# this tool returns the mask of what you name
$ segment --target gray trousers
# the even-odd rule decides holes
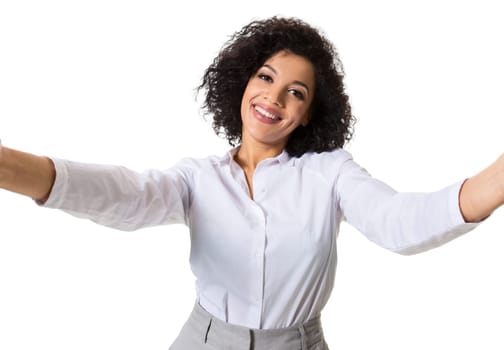
[[[320,317],[308,321],[301,325],[287,328],[263,330],[246,328],[221,321],[213,316],[196,303],[192,313],[169,350],[328,350],[323,334]]]

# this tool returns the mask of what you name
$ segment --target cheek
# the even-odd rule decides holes
[[[303,106],[300,106],[299,112],[300,120],[301,123],[305,123],[305,124],[311,119],[312,105],[312,100],[311,98],[308,102],[303,104]]]
[[[262,91],[260,87],[256,86],[252,83],[249,82],[243,93],[241,101],[241,105],[240,110],[241,114],[241,118],[243,118],[245,113],[249,111],[251,100],[252,100],[257,96],[259,95],[261,91]]]
[[[245,110],[249,103],[248,102],[250,98],[249,97],[249,92],[247,87],[243,93],[241,101],[241,107],[240,105],[242,117]]]
[[[261,89],[261,88],[252,82],[249,82],[244,90],[242,100],[248,101],[255,96],[256,96],[260,93]]]
[[[302,123],[307,119],[308,113],[308,108],[305,107],[307,106],[301,106],[295,110],[294,114],[296,117],[296,121],[301,124]]]
[[[248,109],[249,103],[247,101],[245,93],[241,101],[240,112],[241,119],[243,120],[243,118]]]

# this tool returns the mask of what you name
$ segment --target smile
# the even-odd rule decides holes
[[[272,113],[257,105],[253,105],[254,108],[260,115],[273,121],[276,121],[281,120],[281,117]]]

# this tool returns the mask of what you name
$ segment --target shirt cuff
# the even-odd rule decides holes
[[[55,208],[59,208],[63,203],[66,194],[68,189],[69,177],[69,173],[67,165],[65,161],[61,159],[49,157],[54,165],[56,174],[54,183],[52,187],[51,191],[49,195],[45,201],[35,201],[37,205],[42,207]]]
[[[436,206],[438,211],[443,214],[447,221],[444,221],[442,232],[438,235],[435,235],[423,242],[410,246],[395,251],[401,254],[410,255],[417,254],[443,245],[467,233],[477,227],[482,222],[470,223],[466,223],[460,209],[459,200],[459,196],[461,188],[465,180],[461,180],[447,187],[442,190],[435,193],[436,197],[432,205]]]
[[[447,242],[452,240],[472,230],[478,226],[483,221],[479,222],[466,222],[461,212],[460,207],[460,191],[465,180],[461,180],[448,188],[450,192],[449,199],[450,202],[449,205],[451,224],[448,232],[443,239]]]
[[[452,222],[457,225],[461,225],[473,228],[477,226],[482,222],[486,220],[486,218],[478,222],[466,222],[462,214],[460,207],[460,192],[464,183],[468,179],[464,179],[456,183],[449,188],[451,192],[449,197],[451,202],[450,205]]]

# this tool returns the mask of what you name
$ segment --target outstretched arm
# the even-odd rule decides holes
[[[77,217],[89,219],[100,224],[122,230],[133,230],[149,226],[176,223],[185,223],[189,199],[189,183],[197,164],[188,160],[163,171],[152,169],[140,173],[121,166],[83,163],[53,158],[41,157],[0,146],[0,189],[4,189],[31,197],[44,206],[63,210]]]
[[[460,192],[459,203],[461,212],[466,222],[478,222],[489,216],[495,209],[504,204],[504,153],[492,164],[476,175],[466,180],[462,187]]]
[[[0,142],[0,188],[28,196],[38,201],[43,201],[48,197],[55,179],[55,170],[53,162],[49,158],[35,155],[19,151],[2,146]]]

